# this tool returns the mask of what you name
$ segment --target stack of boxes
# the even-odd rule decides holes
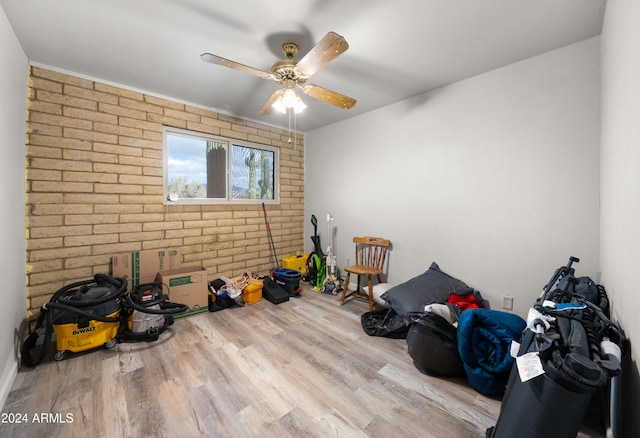
[[[129,291],[141,284],[148,283],[161,283],[164,291],[168,293],[169,301],[186,305],[190,308],[182,313],[173,316],[177,318],[187,316],[208,310],[208,280],[206,267],[181,267],[181,255],[179,249],[166,248],[168,249],[149,250],[118,254],[112,256],[112,276],[127,279]]]

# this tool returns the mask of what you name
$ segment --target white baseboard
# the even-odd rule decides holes
[[[3,409],[10,391],[17,376],[18,364],[14,355],[10,355],[7,360],[3,369],[2,375],[0,377],[0,405]]]

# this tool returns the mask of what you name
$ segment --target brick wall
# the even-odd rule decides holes
[[[298,134],[296,142],[290,143],[288,131],[132,91],[32,66],[30,72],[27,120],[27,191],[26,195],[27,239],[27,307],[30,318],[61,287],[72,282],[89,279],[96,273],[109,273],[111,254],[162,247],[179,247],[183,254],[183,265],[207,267],[210,281],[222,275],[230,277],[246,272],[265,273],[274,265],[261,205],[165,205],[163,201],[163,158],[162,127],[170,126],[280,147],[280,204],[266,207],[279,259],[304,251],[303,233],[304,195],[303,137]]]

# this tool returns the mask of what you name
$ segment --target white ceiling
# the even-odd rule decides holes
[[[335,122],[600,34],[606,0],[207,0],[0,0],[2,6],[31,64],[77,74],[214,109],[220,112],[287,128],[290,122],[286,115],[259,116],[259,109],[278,86],[275,82],[201,61],[200,54],[206,51],[268,72],[275,61],[282,58],[281,44],[289,40],[300,45],[299,59],[330,30],[342,35],[350,45],[349,50],[318,72],[308,81],[357,99],[355,107],[347,111],[302,95],[308,109],[295,119],[295,129],[304,132]]]

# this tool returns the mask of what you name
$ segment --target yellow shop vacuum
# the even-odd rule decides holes
[[[122,306],[122,298],[127,286],[126,280],[102,274],[96,274],[93,279],[70,284],[57,291],[48,303],[42,306],[34,331],[29,334],[22,347],[22,363],[32,367],[42,362],[47,355],[53,333],[55,333],[57,351],[54,358],[60,360],[64,359],[66,351],[79,352],[103,346],[110,348],[115,346],[120,324],[120,314]],[[39,354],[35,359],[30,355],[38,340],[43,334],[44,340]]]

